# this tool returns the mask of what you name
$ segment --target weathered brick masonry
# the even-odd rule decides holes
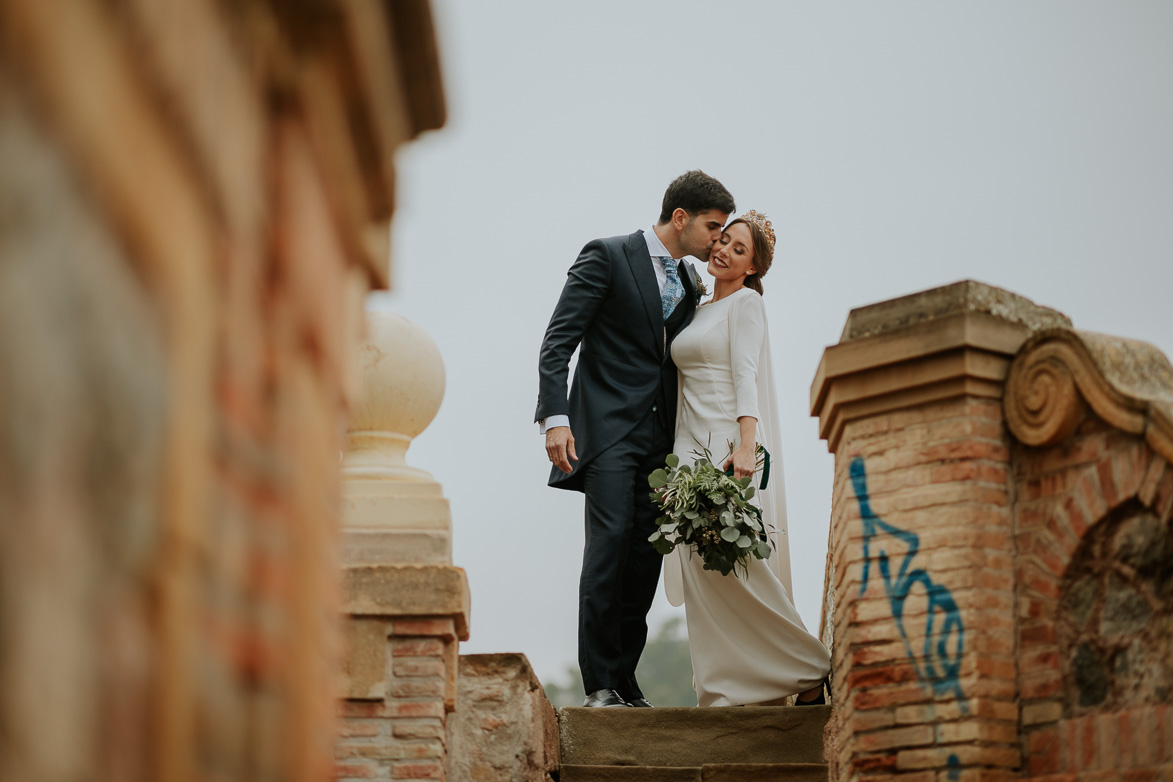
[[[1001,779],[1095,772],[1165,779],[1172,768],[1164,710],[1169,698],[1172,545],[1168,526],[1173,479],[1166,467],[1173,374],[1165,358],[1151,347],[1074,332],[1065,317],[1001,290],[973,283],[961,283],[851,312],[841,343],[827,350],[812,391],[812,404],[836,461],[823,635],[832,644],[835,708],[828,734],[834,779]]]
[[[1009,376],[1006,405],[1011,431],[1016,437],[1014,465],[1019,684],[1025,769],[1033,778],[1054,774],[1056,780],[1117,778],[1132,779],[1173,778],[1173,576],[1173,539],[1169,524],[1173,502],[1173,372],[1164,356],[1146,344],[1072,331],[1040,333],[1024,347]]]
[[[453,780],[510,780],[514,782],[549,782],[551,773],[560,767],[560,751],[557,718],[524,654],[494,654],[465,655],[460,658],[459,707],[449,720],[449,778]]]
[[[83,780],[322,780],[332,773],[339,650],[338,457],[351,393],[365,291],[386,286],[395,146],[444,119],[427,2],[154,2],[0,2],[0,402],[0,779],[27,782]]]

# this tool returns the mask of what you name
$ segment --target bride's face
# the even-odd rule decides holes
[[[752,236],[749,229],[744,223],[737,223],[726,229],[712,248],[707,269],[710,275],[716,279],[743,280],[749,274],[754,272]]]

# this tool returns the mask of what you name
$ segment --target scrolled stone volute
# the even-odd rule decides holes
[[[431,482],[431,477],[424,471],[406,465],[406,452],[412,440],[426,429],[438,412],[445,390],[445,371],[440,351],[431,336],[421,327],[405,317],[389,311],[372,310],[367,312],[368,336],[359,349],[360,387],[348,430],[348,447],[343,466],[343,474],[349,479],[401,480]]]
[[[1051,446],[1069,438],[1089,408],[1101,419],[1120,430],[1144,437],[1154,450],[1173,461],[1173,366],[1161,351],[1145,342],[1056,327],[1038,333],[1025,343],[1010,366],[1003,404],[1008,427],[1018,440],[1031,446]]]
[[[1080,393],[1072,367],[1071,346],[1060,340],[1051,340],[1028,351],[1024,350],[1012,364],[1007,379],[1004,409],[1008,425],[1017,438],[1025,444],[1042,447],[1056,444],[1065,440],[1072,434],[1086,412],[1086,404]]]

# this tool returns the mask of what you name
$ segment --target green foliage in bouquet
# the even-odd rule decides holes
[[[658,552],[666,556],[678,546],[687,546],[703,558],[703,569],[717,571],[726,576],[737,569],[747,575],[748,558],[767,559],[772,551],[760,508],[750,503],[755,493],[751,475],[737,480],[714,465],[710,450],[702,448],[694,465],[681,465],[678,455],[670,454],[667,458],[667,468],[656,469],[649,477],[652,498],[665,514],[656,519],[657,530],[648,538]],[[756,473],[766,460],[766,450],[759,445]]]

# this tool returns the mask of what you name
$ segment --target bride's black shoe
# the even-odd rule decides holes
[[[796,698],[795,705],[800,706],[827,705],[825,688],[829,683],[825,680],[819,684],[819,693],[817,697],[810,700],[803,700],[800,698]]]

